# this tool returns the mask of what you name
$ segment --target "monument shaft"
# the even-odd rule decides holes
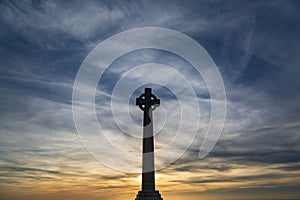
[[[143,156],[142,177],[142,190],[155,190],[155,174],[154,153],[154,144],[153,131],[152,114],[152,110],[147,110],[149,111],[144,111],[144,116],[143,137]]]
[[[160,100],[156,96],[152,94],[151,88],[145,88],[145,93],[140,96],[140,97],[136,99],[136,105],[140,107],[140,109],[144,111],[143,126],[143,148],[142,179],[142,190],[138,192],[136,200],[164,200],[160,196],[159,191],[155,190],[155,175],[154,152],[154,143],[153,126],[153,122],[152,111],[160,105]]]

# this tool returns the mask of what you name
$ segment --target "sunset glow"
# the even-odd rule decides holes
[[[141,187],[142,158],[143,116],[142,103],[137,105],[135,100],[150,86],[160,102],[160,107],[153,111],[153,125],[155,154],[151,154],[151,165],[155,161],[157,171],[155,175],[156,187],[164,200],[300,200],[300,55],[300,1],[289,0],[217,1],[150,1],[78,0],[66,1],[2,0],[0,7],[0,200],[134,200]],[[154,99],[149,94],[148,103]]]

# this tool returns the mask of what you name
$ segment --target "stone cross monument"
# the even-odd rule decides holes
[[[139,106],[142,111],[144,111],[143,126],[143,146],[142,179],[142,190],[138,192],[137,196],[135,200],[163,200],[160,195],[158,190],[155,190],[155,176],[154,153],[154,147],[153,128],[153,124],[152,111],[160,105],[160,101],[152,92],[152,88],[145,88],[145,92],[136,99],[136,105]]]

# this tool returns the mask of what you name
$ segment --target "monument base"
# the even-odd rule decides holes
[[[152,190],[146,191],[148,190],[141,190],[143,191],[139,191],[136,198],[134,199],[137,200],[163,200],[163,199],[160,194],[158,190]]]

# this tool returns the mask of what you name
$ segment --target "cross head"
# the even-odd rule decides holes
[[[150,88],[145,88],[145,93],[144,93],[137,98],[136,99],[136,105],[140,107],[141,110],[146,111],[146,112],[150,110],[150,109],[153,110],[160,105],[160,99],[159,99],[153,94],[152,93],[152,89]]]

